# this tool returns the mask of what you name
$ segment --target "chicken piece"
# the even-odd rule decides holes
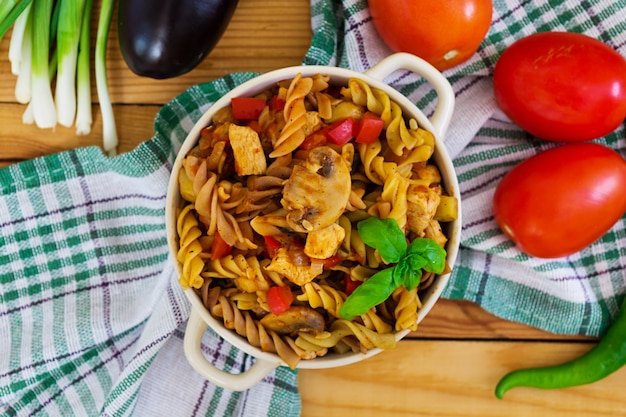
[[[335,222],[329,226],[310,232],[307,236],[306,243],[304,249],[305,254],[312,258],[321,259],[325,259],[334,255],[341,244],[342,244],[345,237],[345,229]]]
[[[427,181],[431,184],[437,184],[441,183],[441,177],[440,173],[438,169],[435,165],[426,164],[426,165],[415,164],[413,168],[414,173],[417,178]]]
[[[323,272],[323,267],[316,267],[308,261],[308,257],[302,253],[302,256],[307,258],[307,262],[304,262],[300,259],[294,259],[293,253],[290,253],[289,249],[285,247],[279,247],[271,263],[266,268],[266,270],[280,274],[293,283],[301,286],[311,281]]]
[[[228,130],[229,140],[233,151],[235,162],[235,170],[240,176],[253,175],[261,175],[265,174],[267,168],[265,155],[258,134],[251,128],[247,126],[240,126],[230,123]]]
[[[433,239],[436,243],[445,248],[445,244],[447,243],[447,238],[443,232],[440,223],[436,220],[430,220],[425,230],[425,235],[424,237],[428,238]]]
[[[302,129],[303,129],[305,136],[307,136],[320,129],[322,125],[322,122],[319,113],[315,111],[308,111],[305,115],[305,124]]]
[[[288,212],[286,217],[288,223],[293,230],[305,233],[324,228],[336,222],[343,212],[348,202],[351,191],[351,184],[350,169],[345,159],[330,147],[320,146],[309,151],[307,159],[304,164],[294,166],[292,173],[284,187],[281,203]]]
[[[407,196],[407,221],[410,230],[423,238],[426,229],[431,221],[434,217],[440,202],[440,194],[434,189],[420,185],[410,187]]]

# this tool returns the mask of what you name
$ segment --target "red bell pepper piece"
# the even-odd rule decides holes
[[[253,130],[259,134],[261,133],[263,129],[259,122],[256,120],[252,120],[247,123],[247,126],[253,129]]]
[[[344,280],[344,292],[348,295],[352,294],[352,293],[358,286],[362,284],[362,281],[354,280],[347,274],[346,273]]]
[[[266,106],[266,102],[263,98],[247,97],[235,97],[231,99],[232,114],[234,118],[241,120],[256,120]]]
[[[275,238],[271,236],[264,236],[267,251],[269,258],[273,259],[275,255],[277,250],[282,246],[281,242]]]
[[[375,142],[379,137],[384,127],[384,122],[379,116],[374,113],[367,111],[369,112],[364,113],[360,121],[357,129],[356,138],[356,142],[360,143],[369,144]]]
[[[267,294],[267,301],[271,312],[276,315],[279,315],[288,309],[293,301],[294,297],[293,294],[288,286],[273,286],[268,289]]]
[[[282,99],[275,95],[270,99],[269,103],[270,109],[276,111],[280,111],[284,109],[286,102],[284,99]]]
[[[326,134],[328,141],[338,145],[342,145],[346,143],[355,137],[356,131],[358,127],[358,124],[353,118],[349,117],[348,118],[335,122],[331,124]]]
[[[307,136],[303,142],[299,147],[300,149],[305,150],[309,150],[314,148],[318,146],[324,146],[327,142],[327,138],[326,133],[327,129],[323,129],[315,132]]]
[[[217,231],[214,236],[213,242],[211,248],[211,259],[214,260],[220,259],[225,256],[231,253],[233,247],[227,244],[221,236]]]
[[[343,259],[340,255],[334,255],[323,260],[323,265],[325,269],[329,269],[335,266],[340,263]]]

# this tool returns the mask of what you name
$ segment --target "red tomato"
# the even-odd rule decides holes
[[[618,153],[607,147],[593,143],[573,143],[559,146],[538,154],[522,162],[505,175],[496,188],[493,201],[493,211],[497,224],[517,245],[520,249],[530,255],[542,258],[552,258],[570,255],[587,247],[607,232],[622,216],[626,211],[626,162]]]
[[[530,133],[542,139],[556,141],[584,141],[604,136],[616,129],[626,119],[626,59],[606,44],[583,34],[563,32],[543,32],[531,35],[516,41],[502,53],[495,66],[493,80],[495,98],[502,110],[511,120]]]
[[[276,315],[279,315],[288,309],[293,301],[294,297],[293,294],[288,286],[273,286],[268,289],[267,294],[267,301],[271,312]]]
[[[492,16],[492,0],[368,0],[369,8],[374,25],[382,39],[393,51],[411,53],[427,61],[440,70],[451,68],[469,59],[476,51],[490,28]]]

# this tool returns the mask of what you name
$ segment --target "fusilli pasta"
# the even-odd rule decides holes
[[[444,247],[447,238],[439,222],[452,221],[456,215],[456,200],[445,192],[439,171],[430,161],[434,148],[434,136],[403,115],[401,108],[384,92],[358,79],[351,79],[346,86],[332,86],[328,76],[320,74],[304,78],[300,74],[258,94],[267,104],[256,120],[236,120],[230,105],[216,112],[210,125],[201,130],[197,145],[185,156],[178,176],[183,206],[178,214],[179,262],[182,266],[181,286],[195,288],[210,313],[261,350],[276,353],[293,369],[300,360],[349,351],[365,352],[374,348],[390,349],[396,344],[395,331],[416,330],[421,291],[432,282],[434,275],[425,273],[419,287],[409,291],[401,286],[382,304],[351,320],[344,320],[339,312],[353,286],[365,281],[389,265],[375,249],[365,244],[357,228],[358,222],[372,216],[395,219],[409,242],[418,237],[429,237]],[[367,143],[335,140],[331,131],[348,118],[354,119],[354,127],[368,111],[382,120],[384,128],[379,137]],[[273,289],[288,287],[294,300],[277,300]],[[288,303],[280,312],[276,307],[278,301]]]

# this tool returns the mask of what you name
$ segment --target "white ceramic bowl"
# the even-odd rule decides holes
[[[299,72],[304,77],[320,73],[330,75],[332,84],[347,85],[349,78],[358,77],[371,86],[385,91],[391,99],[400,105],[406,118],[415,118],[421,127],[433,133],[435,137],[435,149],[432,158],[440,170],[447,193],[456,197],[460,203],[460,198],[457,178],[450,158],[442,142],[453,112],[454,104],[454,93],[447,79],[431,65],[410,54],[398,53],[384,59],[363,74],[351,70],[328,66],[299,66],[280,69],[259,76],[236,87],[210,107],[197,122],[182,145],[174,164],[167,192],[166,211],[166,226],[170,249],[170,257],[181,273],[181,266],[175,259],[179,248],[176,229],[176,211],[181,201],[177,176],[184,157],[196,145],[201,129],[210,124],[215,111],[229,105],[232,97],[254,95],[282,80],[291,79]],[[190,317],[187,325],[184,343],[185,355],[194,369],[214,384],[228,389],[241,391],[250,388],[279,366],[287,366],[276,354],[262,351],[231,330],[225,328],[222,322],[214,318],[203,305],[201,299],[192,289],[187,289],[186,294],[192,305]],[[220,370],[207,361],[200,349],[201,339],[208,326],[227,341],[257,359],[245,373],[231,374]],[[438,97],[435,111],[429,118],[403,95],[383,82],[384,78],[397,70],[409,70],[424,78],[434,87]],[[352,352],[340,355],[331,353],[323,357],[300,361],[298,369],[317,369],[341,366],[360,361],[379,353],[381,349],[372,349],[365,354]],[[418,313],[418,323],[426,316],[439,297],[449,278],[448,274],[438,276],[422,298],[423,306]],[[460,204],[458,219],[445,225],[447,238],[447,264],[453,267],[457,255],[461,222]],[[410,331],[406,330],[395,334],[397,340],[401,339]]]

